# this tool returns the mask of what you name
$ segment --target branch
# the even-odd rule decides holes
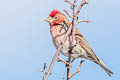
[[[45,70],[41,70],[40,72],[43,72],[42,77],[41,75],[41,80],[44,80]]]
[[[75,17],[77,17],[80,12],[80,11],[84,4],[89,4],[84,0],[82,0],[82,1],[76,13],[75,12]]]
[[[53,57],[53,58],[48,71],[46,76],[45,80],[47,80],[51,72],[53,66],[55,62],[56,58],[60,53],[60,48],[61,50],[62,45],[60,45],[55,54]]]
[[[72,46],[76,45],[75,44],[75,30],[76,32],[75,28],[76,30],[75,25],[75,18],[74,16],[72,22]],[[73,8],[73,16],[75,15],[75,8],[77,0],[74,0],[74,1],[73,5],[74,3]]]
[[[66,61],[62,59],[58,56],[57,58],[58,60],[56,61],[60,62],[67,63]]]
[[[53,57],[52,62],[51,63],[47,74],[45,80],[47,80],[50,74],[54,64],[56,59],[56,56],[57,58],[60,53],[61,48],[69,34],[71,33],[72,26],[71,24],[63,39],[61,42],[61,43],[54,56]]]
[[[70,70],[71,58],[71,53],[69,53],[68,62],[66,65],[67,69],[67,80],[70,80],[70,76],[69,78],[70,74]]]
[[[79,20],[81,21],[77,21],[75,24],[75,26],[80,23],[82,22],[86,22],[87,23],[92,22],[89,20]]]
[[[77,23],[75,22],[76,20],[75,19],[78,17],[78,14],[79,14],[80,10],[84,4],[87,4],[87,2],[85,0],[82,0],[82,1],[76,13],[75,13],[76,2],[77,2],[77,0],[74,0],[73,5],[72,5],[72,9],[73,9],[73,16],[70,15],[65,9],[64,10],[69,17],[72,18],[73,20],[72,20],[72,41],[71,41],[72,45],[70,46],[70,48],[76,44],[74,43],[75,42],[75,31],[76,31],[76,27],[75,26],[79,23],[81,22],[86,22],[86,21],[78,21]],[[76,70],[77,71],[70,75],[70,62],[71,62],[71,53],[72,53],[72,49],[71,48],[69,53],[69,57],[68,57],[68,64],[67,63],[68,67],[67,67],[67,80],[70,80],[70,78],[76,74],[80,71],[80,67],[81,67],[83,61],[82,60],[77,70]],[[68,1],[68,0],[67,0]],[[88,22],[88,21],[87,22]]]
[[[69,5],[73,5],[73,3],[72,2],[68,0],[64,0],[65,2],[71,4]]]
[[[46,63],[44,63],[44,65],[43,70],[39,71],[43,73],[41,77],[41,80],[44,80],[45,70],[47,67],[46,68]]]
[[[79,72],[80,72],[80,67],[81,69],[82,63],[86,60],[81,60],[80,64],[76,71],[69,76],[69,78],[71,78]]]
[[[74,3],[72,4],[76,5],[77,0],[74,0]]]
[[[68,10],[63,9],[64,12],[71,18],[72,18],[74,17],[70,15],[67,11]]]

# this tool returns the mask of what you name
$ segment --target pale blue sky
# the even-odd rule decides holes
[[[0,80],[41,80],[41,73],[39,72],[42,68],[43,67],[43,63],[46,62],[48,67],[50,63],[52,58],[52,57],[56,51],[52,43],[52,41],[49,29],[50,29],[48,23],[47,23],[43,20],[48,17],[49,13],[54,9],[57,9],[61,11],[65,8],[69,11],[69,5],[64,2],[64,0],[1,0],[0,3]],[[71,80],[120,80],[120,45],[120,11],[120,0],[88,0],[89,4],[84,6],[81,11],[80,18],[81,20],[88,19],[92,21],[91,23],[82,23],[78,26],[77,26],[84,36],[88,41],[96,54],[115,74],[111,77],[108,76],[99,66],[94,63],[87,60],[86,60],[81,69],[81,72],[72,78]],[[66,73],[65,64],[56,62],[52,71],[52,75],[49,78],[49,80],[62,80],[63,77],[66,77]],[[77,59],[73,64],[72,72],[75,71],[81,59]],[[63,59],[68,59],[66,58],[62,56]]]

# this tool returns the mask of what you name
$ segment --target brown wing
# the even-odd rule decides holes
[[[85,39],[77,28],[76,29],[76,33],[75,31],[76,39],[78,39],[77,42],[78,40],[82,48],[86,49],[85,50],[88,54],[87,59],[91,59],[91,60],[96,62],[97,61],[98,63],[99,59],[98,58],[93,51],[88,43]]]

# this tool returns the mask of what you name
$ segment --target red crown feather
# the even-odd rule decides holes
[[[54,17],[56,15],[54,14],[61,13],[57,10],[53,10],[49,15],[50,17]]]

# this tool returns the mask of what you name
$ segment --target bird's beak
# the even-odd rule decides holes
[[[53,19],[52,19],[49,17],[44,20],[47,22],[52,23],[53,21]]]

